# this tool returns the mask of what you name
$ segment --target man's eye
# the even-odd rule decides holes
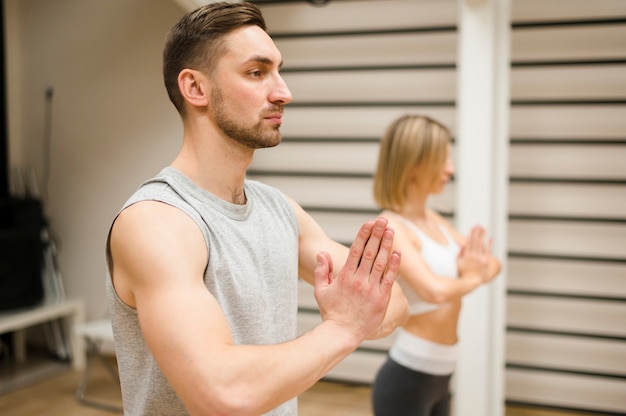
[[[254,77],[260,77],[262,75],[261,71],[257,71],[259,70],[250,72],[250,75]]]

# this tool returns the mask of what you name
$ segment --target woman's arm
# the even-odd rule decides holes
[[[433,212],[433,216],[439,220],[447,229],[453,237],[462,248],[462,253],[468,251],[468,246],[472,248],[474,256],[479,258],[474,258],[474,261],[481,263],[468,268],[461,265],[459,271],[466,274],[478,273],[481,277],[481,283],[487,283],[497,276],[500,271],[501,267],[499,260],[491,253],[492,241],[487,235],[486,230],[481,226],[477,225],[471,228],[470,233],[468,237],[464,237],[455,229],[441,216]]]
[[[453,276],[440,276],[433,273],[421,254],[421,243],[417,235],[405,224],[393,216],[389,216],[390,226],[396,230],[394,240],[394,249],[401,251],[403,255],[399,273],[417,295],[426,302],[436,304],[445,303],[459,299],[466,294],[472,291],[482,283],[478,276],[467,276],[463,279],[452,279]]]

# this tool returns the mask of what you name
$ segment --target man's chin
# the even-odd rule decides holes
[[[279,136],[265,140],[257,142],[255,148],[256,149],[270,148],[278,146],[281,142],[282,138],[279,134]]]

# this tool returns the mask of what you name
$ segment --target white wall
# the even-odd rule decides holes
[[[174,107],[170,104],[162,83],[161,68],[161,52],[166,31],[185,13],[173,0],[6,0],[9,112],[9,155],[11,167],[34,168],[41,186],[44,182],[45,158],[50,157],[50,176],[45,207],[53,233],[59,244],[59,263],[68,296],[86,299],[88,318],[99,317],[106,313],[104,251],[106,235],[112,219],[123,202],[142,181],[155,173],[176,155],[182,136],[182,127]],[[53,86],[50,156],[45,154],[46,99],[45,90]]]

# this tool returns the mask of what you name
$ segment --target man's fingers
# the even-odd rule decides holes
[[[368,221],[362,225],[350,248],[348,257],[344,267],[345,269],[350,271],[351,274],[355,272],[359,266],[365,247],[369,240],[374,226],[374,221]]]
[[[384,273],[388,270],[391,259],[393,240],[394,234],[394,230],[390,228],[386,228],[383,234],[377,254],[370,272],[370,280],[379,281],[384,278]]]
[[[390,292],[395,281],[399,270],[401,259],[401,255],[400,251],[396,250],[390,255],[388,264],[384,274],[381,280],[381,286],[383,290],[387,290]]]
[[[349,255],[344,268],[341,274],[346,278],[355,278],[386,285],[394,281],[399,268],[400,257],[399,253],[392,253],[394,229],[387,227],[388,223],[387,219],[383,217],[379,217],[374,221],[366,222],[361,228],[350,249]]]
[[[387,220],[381,216],[375,221],[371,235],[364,248],[358,270],[363,273],[370,274],[376,274],[375,278],[380,279],[386,267],[389,254],[393,240],[393,230],[387,228]]]
[[[314,271],[315,287],[324,287],[332,282],[332,261],[328,252],[322,251],[316,256],[317,264]]]

